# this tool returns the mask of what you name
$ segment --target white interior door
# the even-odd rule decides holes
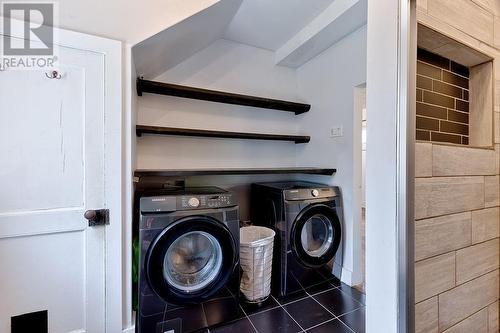
[[[49,332],[105,332],[106,308],[106,226],[89,227],[84,215],[85,210],[105,208],[107,201],[105,186],[105,59],[103,54],[73,48],[59,47],[59,70],[62,75],[61,79],[48,79],[43,71],[0,71],[0,281],[0,332],[10,332],[11,316],[42,310],[48,310]]]

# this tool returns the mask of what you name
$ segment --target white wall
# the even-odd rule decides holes
[[[220,1],[218,0],[118,0],[65,0],[58,2],[59,12],[57,16],[58,26],[62,28],[118,40],[134,44],[143,40]],[[16,19],[23,19],[21,16]],[[20,0],[14,1],[25,2]]]
[[[158,77],[159,81],[183,84],[219,90],[293,100],[297,99],[296,73],[292,69],[274,66],[274,53],[269,51],[221,39]],[[137,168],[160,168],[273,167],[296,166],[295,152],[296,146],[293,142],[284,142],[174,137],[144,136],[137,139]],[[138,101],[137,123],[150,125],[251,132],[295,134],[301,119],[292,113],[201,101],[149,94],[144,94]]]
[[[362,27],[299,68],[297,72],[298,78],[299,93],[306,100],[310,101],[312,105],[311,111],[304,114],[300,120],[300,130],[309,133],[313,136],[309,144],[297,147],[297,160],[300,165],[318,165],[337,168],[337,174],[330,179],[330,183],[341,187],[343,196],[345,225],[344,230],[344,263],[343,279],[347,283],[360,283],[360,276],[353,276],[351,272],[355,271],[356,275],[360,273],[359,260],[359,250],[354,256],[360,240],[352,241],[359,238],[359,220],[354,220],[353,211],[358,210],[353,199],[354,185],[353,160],[353,148],[354,136],[361,133],[354,133],[354,88],[366,82],[366,27]],[[343,137],[330,138],[330,128],[335,125],[343,125]]]

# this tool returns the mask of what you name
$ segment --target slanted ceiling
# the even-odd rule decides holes
[[[224,38],[237,42],[269,50],[276,51],[329,6],[334,0],[244,0],[236,14],[229,25],[224,35]]]
[[[296,68],[308,61],[344,37],[362,26],[366,23],[366,0],[219,0],[217,3],[133,46],[133,53],[137,75],[143,75],[147,79],[153,79],[211,44],[215,41],[222,38],[275,52],[276,64]]]

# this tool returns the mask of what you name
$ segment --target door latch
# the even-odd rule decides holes
[[[99,209],[97,210],[88,210],[84,213],[84,217],[88,220],[89,224],[90,227],[97,226],[105,225],[109,224],[109,209]]]

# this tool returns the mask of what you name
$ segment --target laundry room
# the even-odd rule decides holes
[[[188,332],[208,329],[212,332],[288,332],[307,331],[364,332],[365,293],[363,285],[361,211],[361,119],[356,92],[366,86],[366,1],[338,1],[322,0],[312,5],[293,0],[286,8],[269,1],[222,1],[132,46],[128,55],[130,75],[128,97],[131,103],[128,120],[132,129],[129,148],[132,197],[128,199],[134,222],[126,232],[137,276],[128,277],[128,320],[135,321],[140,333],[154,330]],[[261,252],[260,263],[254,256]]]
[[[414,207],[433,204],[435,196],[424,194],[415,202],[413,188],[432,192],[441,183],[435,141],[415,143],[415,128],[431,136],[450,133],[415,126],[414,120],[444,123],[443,114],[416,116],[416,105],[427,104],[436,77],[452,71],[451,64],[458,60],[437,50],[450,61],[436,65],[431,58],[416,61],[416,0],[48,0],[43,2],[0,1],[0,333],[428,333],[424,328],[428,312],[435,317],[428,326],[450,329],[476,314],[474,305],[454,318],[439,312],[459,265],[457,247],[443,249],[457,252],[456,270],[450,253],[439,252],[449,243],[440,242],[447,229],[433,232],[440,210],[421,213],[414,218]],[[467,247],[493,252],[498,243],[498,149],[479,147],[484,155],[458,154],[450,175],[463,175],[459,167],[469,156],[487,156],[487,170],[468,168],[471,177],[459,177],[479,194],[484,186],[484,212],[474,234],[474,211],[468,221],[449,219],[462,225],[462,236],[453,246],[462,246],[468,224],[471,236]],[[473,88],[494,80],[496,52],[486,52],[490,63],[470,72],[470,88],[453,89],[447,103],[466,102],[470,92],[471,111],[480,105],[492,106],[497,99],[491,93],[482,105]],[[498,269],[497,256],[488,255],[459,281],[481,283],[486,273],[492,297],[480,299],[482,319],[495,319],[494,284],[499,274],[481,271],[482,267]],[[445,283],[434,282],[434,254],[445,258]],[[418,73],[427,79],[427,87],[416,86],[415,63],[433,70]],[[499,120],[497,109],[470,120],[471,129],[477,121]],[[428,164],[414,175],[415,155]],[[461,142],[475,141],[456,126]],[[463,66],[455,73],[466,86]],[[498,146],[498,131],[486,126]],[[465,110],[446,110],[452,116],[465,115]],[[426,0],[452,6],[448,0]]]

